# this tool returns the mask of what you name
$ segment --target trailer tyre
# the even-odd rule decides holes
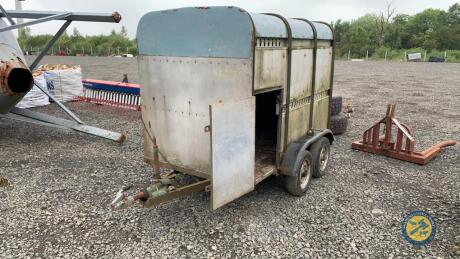
[[[329,127],[333,134],[335,135],[339,135],[345,133],[347,129],[348,123],[349,118],[348,118],[347,114],[343,113],[339,113],[339,114],[332,116],[331,117],[330,121],[330,125]]]
[[[340,96],[334,96],[332,97],[331,106],[331,115],[336,115],[340,113],[342,109],[342,97]]]
[[[312,156],[308,150],[300,150],[296,159],[294,167],[294,174],[286,176],[286,188],[289,193],[296,196],[303,196],[308,188],[311,181],[312,175]]]
[[[324,137],[322,137],[314,143],[312,145],[310,149],[313,161],[312,168],[312,177],[317,178],[318,178],[322,177],[325,173],[329,163],[330,159],[330,143],[328,139]]]

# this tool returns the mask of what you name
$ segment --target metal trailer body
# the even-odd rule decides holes
[[[255,185],[270,175],[283,173],[282,162],[290,145],[300,141],[305,148],[323,135],[333,141],[332,133],[327,129],[329,120],[334,56],[333,32],[327,24],[300,19],[286,19],[276,14],[254,14],[237,7],[192,7],[172,10],[150,12],[143,16],[138,24],[137,37],[139,53],[138,59],[141,85],[142,117],[144,124],[144,160],[153,166],[169,168],[210,180],[211,207],[215,209],[253,190]],[[256,126],[259,117],[264,116],[264,107],[257,107],[259,100],[271,98],[270,93],[275,93],[278,103],[267,108],[267,114],[276,110],[276,145],[268,153],[256,143],[259,139]]]

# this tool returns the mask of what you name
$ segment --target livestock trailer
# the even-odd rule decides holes
[[[164,185],[145,190],[140,196],[145,205],[150,206],[196,191],[205,189],[211,193],[211,208],[216,209],[253,190],[255,185],[271,175],[284,175],[288,192],[299,196],[304,194],[312,177],[321,177],[329,163],[330,147],[334,138],[328,127],[333,81],[334,59],[334,43],[333,32],[330,26],[321,22],[311,22],[305,19],[288,19],[276,14],[261,14],[249,13],[239,7],[191,7],[171,10],[150,12],[141,17],[137,30],[138,60],[141,88],[141,107],[144,126],[144,160],[158,171],[160,167],[196,177],[196,181],[189,185],[164,188],[172,182],[160,180]]]

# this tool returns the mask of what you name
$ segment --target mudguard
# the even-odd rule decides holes
[[[284,154],[280,172],[284,175],[294,176],[294,166],[300,150],[307,150],[312,144],[318,140],[323,136],[328,138],[331,144],[332,144],[335,139],[331,130],[325,129],[324,131],[312,133],[314,135],[310,135],[305,138],[296,141],[289,144],[285,153]]]

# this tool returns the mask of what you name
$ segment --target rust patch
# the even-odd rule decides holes
[[[389,104],[387,110],[386,116],[363,133],[362,141],[357,141],[352,143],[352,149],[354,149],[390,157],[401,160],[423,165],[427,164],[431,160],[440,153],[441,149],[445,147],[456,145],[456,142],[452,140],[443,141],[421,152],[415,152],[415,138],[412,129],[405,124],[398,121],[395,116],[395,104]],[[397,133],[395,137],[392,133],[393,128],[396,128]]]
[[[117,12],[113,12],[112,15],[113,18],[116,23],[119,23],[120,22],[122,18],[121,14]]]
[[[13,92],[8,84],[8,78],[10,74],[13,69],[18,68],[29,69],[26,65],[23,60],[13,53],[13,54],[15,58],[11,58],[10,60],[0,60],[0,92],[4,93],[6,95],[10,95],[8,96],[18,94]]]

